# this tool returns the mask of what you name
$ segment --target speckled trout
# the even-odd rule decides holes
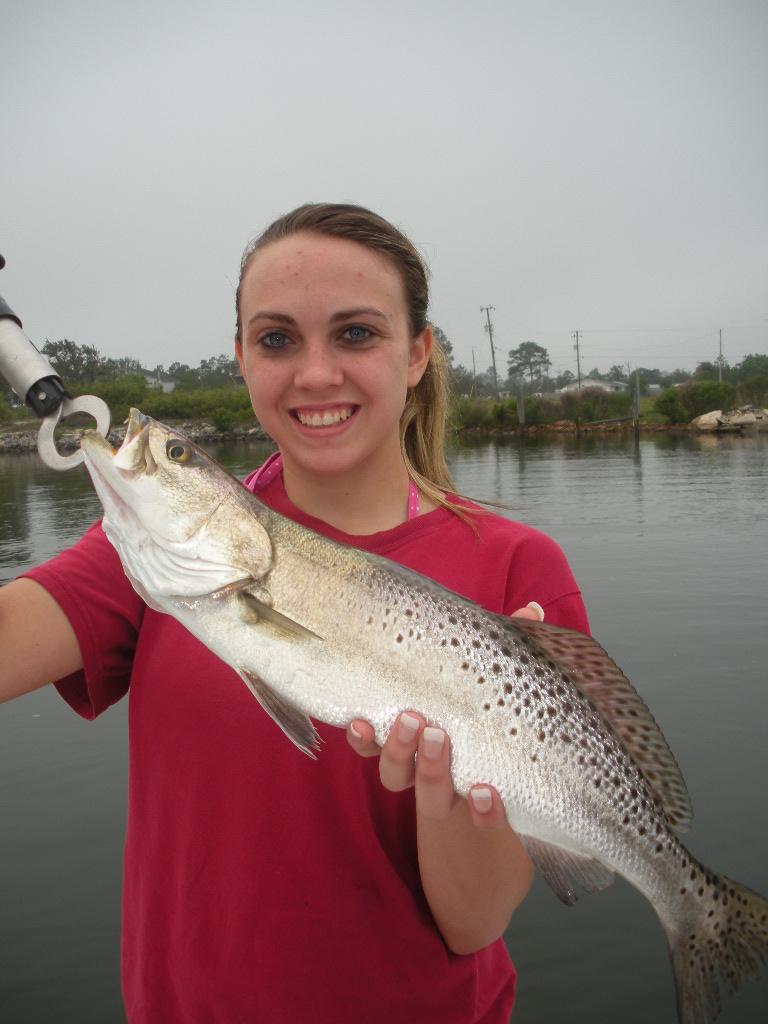
[[[768,951],[768,900],[704,867],[694,859],[674,834],[690,825],[691,806],[678,766],[650,712],[616,665],[591,637],[543,623],[498,616],[390,561],[331,541],[273,512],[184,435],[132,410],[123,444],[116,453],[97,432],[86,432],[82,441],[85,461],[104,509],[103,526],[137,592],[151,607],[174,617],[243,679],[265,710],[303,752],[314,755],[319,740],[311,718],[344,728],[354,717],[369,720],[382,744],[402,710],[416,711],[450,736],[453,785],[463,797],[476,782],[497,788],[510,824],[555,894],[569,906],[576,901],[576,883],[590,893],[608,886],[618,871],[651,901],[667,936],[676,984],[679,1019],[687,1024],[702,1024],[720,1011],[720,989],[735,993],[744,979],[755,976]]]

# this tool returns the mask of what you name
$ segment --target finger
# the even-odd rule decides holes
[[[442,819],[448,816],[459,799],[455,792],[450,772],[450,745],[448,737],[442,729],[433,727],[426,727],[423,731],[420,741],[415,773],[415,794],[417,811],[422,817],[434,820]]]
[[[347,740],[352,748],[362,757],[373,757],[380,755],[381,749],[375,741],[374,728],[367,722],[360,719],[355,719],[349,725],[346,732]]]
[[[523,618],[540,621],[544,621],[545,615],[543,608],[538,602],[531,601],[523,608],[519,609],[513,613],[513,617]]]
[[[494,788],[484,785],[476,785],[471,788],[468,803],[470,816],[476,827],[483,830],[496,831],[507,827],[507,821],[503,805],[500,796]]]
[[[398,792],[411,787],[414,783],[415,758],[420,734],[424,726],[423,720],[419,716],[405,711],[396,722],[381,751],[379,767],[382,784],[390,791]]]

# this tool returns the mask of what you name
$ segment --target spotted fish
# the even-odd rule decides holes
[[[650,900],[667,936],[676,985],[679,1020],[687,1024],[704,1024],[719,1012],[721,988],[733,994],[746,978],[756,977],[768,951],[768,902],[747,888],[704,868],[676,837],[691,822],[690,802],[678,766],[649,711],[623,674],[597,643],[587,636],[542,623],[499,617],[395,563],[324,538],[273,512],[182,434],[132,410],[125,440],[116,453],[96,431],[84,434],[84,459],[104,508],[103,526],[136,590],[151,607],[173,616],[239,674],[266,711],[303,752],[313,755],[319,742],[312,718],[343,728],[355,717],[371,721],[380,744],[405,708],[444,728],[450,737],[454,788],[464,797],[478,781],[496,787],[510,824],[555,894],[569,906],[576,901],[576,883],[590,893],[607,886],[618,872]]]

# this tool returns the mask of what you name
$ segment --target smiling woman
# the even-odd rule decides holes
[[[130,585],[155,564],[139,534],[129,539],[120,559],[100,528],[93,528],[73,547],[0,590],[0,698],[54,681],[63,698],[86,719],[98,715],[130,691],[130,809],[124,861],[123,987],[129,1024],[279,1020],[387,1024],[395,1017],[458,1024],[507,1024],[514,999],[516,974],[500,937],[531,884],[532,866],[489,779],[479,777],[454,791],[449,723],[430,719],[406,705],[391,710],[395,725],[379,748],[371,724],[349,714],[346,731],[317,724],[323,750],[315,763],[296,751],[248,693],[237,673]],[[487,513],[456,495],[445,461],[446,364],[427,320],[427,272],[410,241],[380,217],[358,207],[324,205],[300,208],[268,229],[245,253],[238,293],[236,349],[256,415],[278,444],[278,457],[245,480],[265,505],[319,535],[389,558],[497,613],[535,618],[587,632],[586,615],[576,583],[558,545],[532,529]],[[257,548],[258,535],[222,517],[247,554],[234,566],[220,557],[220,579],[252,580],[257,606],[237,624],[238,637],[279,607],[278,566],[285,572],[284,551]],[[297,625],[324,601],[346,644],[355,644],[350,608],[334,579],[321,576],[322,586],[295,586]],[[201,514],[196,533],[181,538],[186,563],[197,564],[210,521]],[[123,475],[148,426],[136,412],[118,465]],[[179,530],[202,498],[200,485],[182,492],[170,531]],[[393,609],[385,608],[378,637],[404,648],[409,626],[387,631]],[[181,466],[189,449],[174,435],[164,461]],[[168,566],[157,563],[158,586],[178,590]]]
[[[408,498],[409,477],[400,449],[400,423],[409,389],[417,385],[425,370],[433,343],[429,326],[411,339],[402,281],[396,270],[358,242],[304,233],[289,236],[252,253],[240,284],[240,310],[245,329],[236,349],[255,413],[282,453],[285,490],[296,506],[308,511],[323,500],[322,519],[352,534],[391,528],[401,522]],[[377,510],[376,523],[370,524],[371,506]],[[345,494],[343,503],[338,502],[340,486]]]

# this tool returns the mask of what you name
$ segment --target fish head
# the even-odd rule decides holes
[[[95,430],[85,431],[81,443],[85,463],[104,510],[103,526],[136,590],[155,608],[166,598],[194,598],[211,595],[233,585],[262,580],[273,564],[272,542],[258,515],[263,506],[235,478],[183,434],[131,408],[124,441],[117,451]]]

